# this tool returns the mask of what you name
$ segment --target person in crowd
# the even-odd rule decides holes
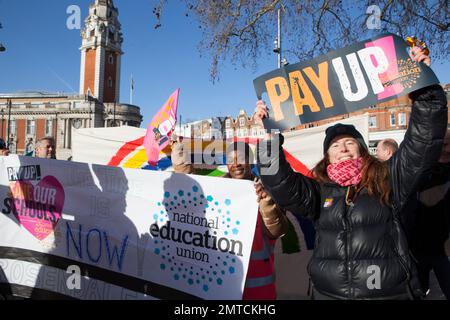
[[[56,148],[55,141],[53,137],[45,137],[40,139],[39,139],[36,144],[35,151],[35,157],[40,158],[52,159],[56,159]]]
[[[171,146],[171,159],[173,168],[175,172],[179,173],[192,174],[194,173],[194,169],[193,165],[190,160],[188,154],[184,148],[183,141],[183,137],[178,137],[174,132],[171,136],[170,144]]]
[[[384,139],[378,142],[377,147],[376,154],[376,158],[381,161],[385,161],[392,157],[393,154],[397,151],[399,147],[396,141],[393,139],[387,138],[389,139]]]
[[[276,299],[275,271],[273,251],[276,239],[284,235],[288,229],[288,222],[285,213],[277,206],[269,195],[265,192],[264,188],[260,182],[255,182],[255,188],[259,205],[259,211],[253,241],[251,254],[243,296],[243,300],[271,300]],[[256,179],[252,173],[251,166],[253,154],[248,144],[241,142],[234,142],[229,144],[226,153],[226,160],[228,171],[226,178],[252,180]],[[194,173],[192,169],[192,164],[185,163],[188,159],[179,147],[180,142],[178,137],[173,137],[172,148],[172,160],[175,172],[180,173]]]
[[[284,139],[282,135],[275,135],[269,143],[278,143],[277,152],[268,153],[268,143],[259,143],[259,159],[270,159],[259,166],[264,187],[280,207],[299,215],[305,215],[314,221],[316,230],[316,242],[312,258],[308,265],[313,299],[415,299],[423,296],[418,279],[416,267],[410,254],[406,235],[402,227],[400,214],[410,195],[416,191],[421,178],[429,172],[439,156],[447,124],[447,98],[441,86],[433,85],[410,93],[413,104],[410,121],[404,140],[398,151],[385,163],[370,155],[364,139],[354,126],[339,124],[327,128],[323,148],[323,158],[312,171],[313,179],[292,170],[281,147]],[[430,59],[416,46],[412,54],[412,59],[429,64]],[[261,119],[267,116],[267,108],[262,101],[258,101],[256,116]]]
[[[444,144],[439,160],[433,167],[431,172],[425,180],[418,193],[416,193],[416,198],[412,200],[416,207],[416,214],[410,238],[411,250],[417,261],[419,277],[423,291],[429,293],[430,289],[430,272],[433,270],[440,287],[447,300],[450,300],[450,262],[445,250],[445,243],[449,240],[450,206],[450,129],[447,129],[447,133],[445,137]]]
[[[10,151],[5,142],[1,137],[0,140],[0,156],[8,156],[10,153]]]
[[[410,248],[417,263],[418,274],[422,290],[428,294],[430,291],[430,272],[434,271],[436,278],[443,293],[447,299],[450,299],[450,262],[445,251],[445,243],[449,239],[450,191],[450,128],[447,131],[439,160],[432,168],[431,173],[425,178],[418,189],[418,191],[411,196],[405,209],[406,212],[410,212],[408,217],[403,221],[409,241]],[[398,149],[396,142],[392,139],[386,139],[378,142],[377,153],[377,158],[381,161],[388,161]]]
[[[285,213],[278,207],[270,196],[265,190],[260,181],[255,181],[255,188],[259,205],[259,211],[253,240],[252,249],[243,296],[243,300],[271,300],[276,299],[275,269],[273,252],[276,240],[285,234],[288,229],[288,222]],[[235,142],[228,145],[226,159],[228,171],[228,178],[236,179],[255,180],[251,168],[253,153],[247,143],[241,142]]]

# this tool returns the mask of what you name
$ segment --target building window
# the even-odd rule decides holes
[[[399,113],[398,116],[398,124],[403,126],[406,125],[406,114],[404,113]]]
[[[225,123],[226,124],[226,128],[230,128],[231,122],[230,118],[229,120],[228,118]]]
[[[379,140],[375,140],[377,141],[369,141],[369,154],[370,154],[375,156],[376,154],[377,146],[379,142]]]
[[[81,106],[81,102],[80,101],[77,101],[73,102],[73,107],[74,109],[82,107]]]
[[[109,77],[108,80],[108,84],[109,88],[112,88],[113,86],[113,82],[111,77]]]
[[[15,144],[11,142],[12,143],[9,143],[8,147],[10,151],[10,153],[15,154],[16,152],[16,146]]]
[[[27,152],[27,154],[31,152],[32,150],[33,152],[33,143],[30,141],[31,142],[27,143],[25,151],[26,154]]]
[[[369,128],[376,128],[377,126],[377,117],[375,116],[370,116],[369,119]]]
[[[10,123],[10,133],[8,134],[14,134],[15,136],[16,132],[16,122],[15,120],[11,120]]]
[[[114,62],[114,58],[112,54],[110,54],[109,57],[109,64],[113,64]]]
[[[47,136],[51,136],[53,132],[53,120],[46,120],[45,131],[45,135]]]
[[[247,137],[248,135],[248,128],[247,130],[246,128],[242,130],[242,137]]]
[[[244,117],[240,117],[239,120],[239,126],[241,127],[245,126],[245,118]]]
[[[395,126],[396,124],[396,118],[394,113],[391,113],[390,116],[390,126]]]
[[[253,129],[252,127],[252,136],[254,136],[254,137],[258,136],[258,128],[254,127]]]
[[[35,133],[35,120],[27,120],[26,134],[29,135],[34,135]]]

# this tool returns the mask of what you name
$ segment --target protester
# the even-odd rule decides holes
[[[397,142],[393,139],[385,139],[378,142],[377,147],[376,154],[376,158],[381,161],[387,161],[398,149],[399,148]]]
[[[400,213],[410,194],[416,191],[419,181],[437,160],[441,149],[447,121],[447,98],[441,86],[434,85],[410,93],[413,102],[410,122],[404,140],[397,153],[388,162],[381,162],[369,154],[363,138],[353,125],[338,124],[328,128],[323,145],[324,157],[313,170],[314,179],[293,171],[287,161],[282,149],[283,135],[276,135],[270,143],[278,143],[277,153],[272,151],[269,162],[259,165],[263,184],[279,206],[295,214],[307,216],[315,222],[316,232],[316,245],[308,269],[311,281],[313,299],[411,299],[423,296],[415,267],[409,252],[407,239],[401,225]],[[429,58],[416,46],[412,59],[429,64]],[[267,116],[267,108],[262,101],[258,101],[256,116],[261,119]],[[264,159],[268,158],[267,144],[259,143],[259,158]]]
[[[416,193],[414,193],[408,201],[407,207],[404,209],[409,215],[403,223],[406,229],[409,242],[413,255],[416,259],[419,279],[423,292],[430,293],[430,272],[433,270],[440,287],[446,298],[450,300],[450,262],[445,251],[445,242],[449,239],[450,190],[450,129],[447,129],[447,133],[444,140],[444,143],[439,160],[433,167],[431,173],[426,177]],[[388,161],[398,149],[397,143],[392,139],[386,139],[378,142],[377,153],[377,158],[382,161]]]
[[[256,181],[255,188],[259,205],[259,212],[257,220],[248,270],[243,296],[243,300],[271,300],[276,299],[275,272],[273,251],[275,240],[285,234],[288,228],[288,222],[285,213],[279,209],[271,198],[265,191],[261,183]],[[228,171],[227,178],[251,180],[254,180],[250,164],[251,163],[252,153],[248,144],[241,142],[234,142],[228,146],[226,158]],[[174,171],[178,173],[193,173],[192,169],[184,162],[188,159],[180,150],[179,146],[180,142],[178,137],[174,137],[172,147],[172,162],[175,161],[174,166]]]
[[[10,151],[5,142],[1,137],[0,140],[0,156],[8,156],[10,153]]]
[[[53,137],[46,137],[39,139],[36,144],[35,153],[35,157],[39,158],[56,159],[56,150],[55,141]]]
[[[416,215],[412,231],[410,243],[412,252],[417,260],[420,283],[424,292],[429,292],[430,288],[430,272],[433,270],[440,287],[447,300],[450,300],[450,262],[445,250],[445,242],[449,239],[450,207],[450,129],[447,129],[447,133],[444,141],[444,145],[439,160],[433,167],[430,175],[428,176],[416,197],[415,202],[417,207]]]
[[[275,273],[274,256],[273,252],[276,239],[287,233],[288,223],[285,213],[274,202],[259,181],[255,183],[256,193],[258,197],[259,209],[251,254],[243,296],[243,300],[269,300],[276,299]],[[253,158],[251,150],[247,143],[239,142],[233,142],[227,149],[227,159],[228,177],[236,179],[254,180],[250,164]]]
[[[190,160],[188,154],[184,148],[183,141],[183,137],[178,137],[174,132],[171,136],[170,144],[171,146],[171,159],[173,167],[175,172],[181,173],[190,174],[194,173],[194,169],[193,165]]]

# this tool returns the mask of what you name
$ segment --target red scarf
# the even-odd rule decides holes
[[[331,164],[327,166],[327,173],[329,178],[333,181],[342,186],[357,185],[359,184],[362,178],[362,174],[361,170],[362,170],[363,159],[364,158],[360,157],[356,159],[351,159],[345,160],[335,164]]]

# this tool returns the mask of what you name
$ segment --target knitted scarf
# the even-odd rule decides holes
[[[359,184],[362,178],[362,171],[361,173],[362,167],[363,159],[364,158],[360,157],[356,159],[351,159],[345,160],[335,164],[331,164],[327,166],[327,170],[328,176],[331,180],[342,186],[357,185]]]

